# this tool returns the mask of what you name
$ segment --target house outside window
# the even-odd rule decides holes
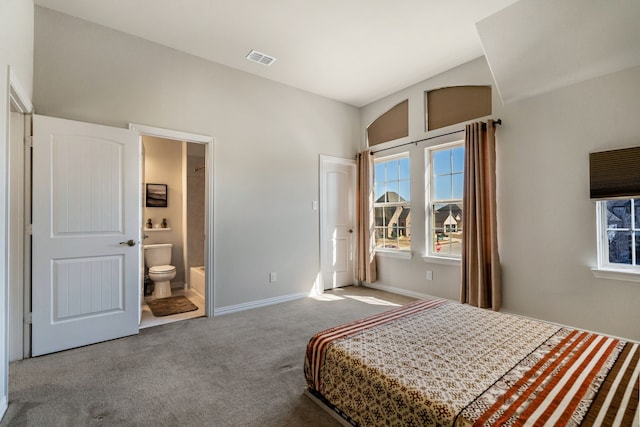
[[[425,150],[425,162],[427,169],[426,178],[427,224],[427,248],[428,256],[443,257],[461,259],[463,222],[462,217],[464,155],[464,141],[459,141],[454,143],[432,147]]]
[[[640,273],[640,198],[626,199],[605,200],[597,202],[598,216],[598,262],[599,268],[618,270],[624,270],[631,273]]]
[[[411,245],[411,213],[410,190],[410,165],[408,153],[379,158],[374,161],[375,198],[374,203],[375,224],[374,228],[375,248],[379,250],[404,251],[410,251]]]

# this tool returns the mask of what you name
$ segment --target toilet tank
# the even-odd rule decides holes
[[[154,244],[144,245],[144,254],[145,264],[147,267],[151,267],[163,265],[170,265],[171,263],[172,244],[168,243],[166,244]]]

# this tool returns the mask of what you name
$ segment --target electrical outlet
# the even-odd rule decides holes
[[[434,271],[428,270],[426,272],[426,279],[429,280],[433,280],[433,272]]]
[[[269,277],[269,281],[272,282],[276,282],[277,280],[277,276],[276,272],[270,272]]]

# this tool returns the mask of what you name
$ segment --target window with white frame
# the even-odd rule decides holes
[[[374,161],[375,198],[374,203],[375,225],[375,249],[382,249],[406,251],[410,251],[411,243],[410,163],[408,153],[379,158]]]
[[[464,141],[459,141],[454,143],[432,147],[426,149],[425,163],[427,167],[426,180],[426,195],[428,217],[427,224],[428,256],[433,256],[455,258],[461,258],[463,221],[462,222],[464,169]]]
[[[624,270],[634,273],[640,273],[640,198],[633,199],[619,199],[598,201],[598,264],[599,268]]]

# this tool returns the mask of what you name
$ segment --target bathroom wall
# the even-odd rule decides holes
[[[187,212],[186,223],[187,233],[186,244],[187,250],[185,275],[187,283],[191,283],[189,275],[191,266],[204,266],[205,230],[205,179],[206,169],[204,168],[205,160],[205,144],[185,143],[187,156],[186,184],[186,196]]]
[[[182,142],[154,137],[143,136],[143,140],[145,156],[145,183],[167,184],[168,207],[164,208],[154,207],[150,208],[145,206],[143,219],[146,223],[147,219],[151,217],[154,227],[161,222],[163,218],[167,219],[169,231],[164,230],[158,231],[144,231],[148,237],[144,240],[144,244],[165,243],[173,243],[171,264],[176,267],[176,275],[172,282],[173,287],[183,286],[185,282],[185,271],[183,257],[183,230],[182,205],[183,201],[182,180]]]

